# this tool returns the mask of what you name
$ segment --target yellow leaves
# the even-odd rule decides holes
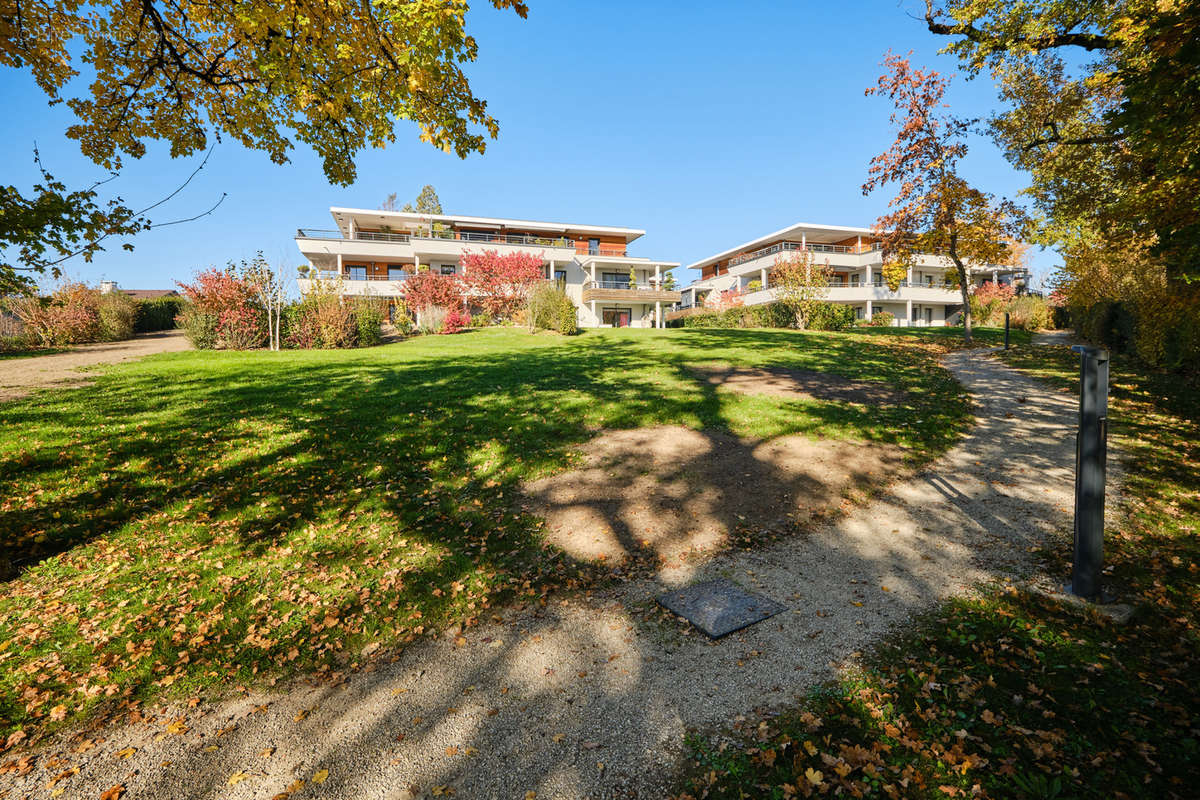
[[[810,756],[816,756],[818,752],[818,748],[809,740],[805,740],[803,743],[803,747]]]
[[[318,770],[313,776],[311,781],[315,784],[323,784],[328,779],[329,773],[327,769]]]
[[[552,742],[559,743],[565,740],[566,736],[562,733],[557,733],[552,736]]]
[[[183,718],[179,718],[172,721],[166,726],[166,733],[173,735],[181,735],[188,732],[190,729]]]
[[[459,749],[457,746],[447,746],[444,751],[446,757],[453,757],[458,755]]]
[[[116,752],[116,757],[122,759],[128,759],[136,753],[137,749],[136,747],[130,746]]]
[[[126,789],[123,784],[118,784],[111,787],[100,795],[99,800],[119,800],[125,795]]]
[[[49,714],[49,718],[54,721],[62,721],[67,715],[67,709],[65,705],[59,704],[52,708]]]
[[[810,767],[805,770],[805,779],[812,785],[818,787],[823,783],[823,773]]]
[[[238,771],[229,776],[227,780],[227,785],[232,786],[236,785],[250,778],[251,774],[245,771]]]
[[[293,718],[293,722],[301,722],[308,716],[309,712],[307,709],[302,709],[295,714]]]

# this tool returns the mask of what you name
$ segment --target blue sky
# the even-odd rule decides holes
[[[869,159],[890,144],[887,101],[862,95],[878,74],[884,52],[914,50],[915,62],[957,72],[955,61],[935,53],[942,43],[913,18],[924,5],[917,2],[574,3],[563,0],[531,0],[527,21],[479,2],[467,19],[479,43],[479,60],[468,68],[475,91],[501,123],[500,137],[482,154],[462,160],[419,143],[414,125],[400,121],[395,145],[360,154],[358,180],[349,187],[330,186],[312,152],[299,148],[285,167],[227,141],[218,145],[206,169],[172,203],[150,216],[156,221],[193,215],[228,193],[218,211],[202,220],[141,234],[131,254],[114,245],[91,262],[70,261],[69,273],[87,280],[114,279],[127,288],[165,288],[206,266],[248,257],[260,248],[271,260],[293,266],[303,262],[291,239],[297,227],[332,227],[329,206],[377,207],[392,190],[407,201],[432,182],[447,212],[636,227],[647,231],[630,252],[685,264],[797,221],[868,226],[885,208],[888,196],[861,194]],[[72,117],[63,106],[50,107],[24,72],[1,71],[0,105],[21,111],[16,123],[0,127],[0,144],[9,155],[3,180],[27,190],[36,176],[30,153],[35,140],[50,170],[73,185],[102,176],[62,134]],[[112,189],[135,207],[155,201],[180,184],[200,159],[170,160],[162,147],[152,147],[146,157],[129,165]],[[988,139],[977,140],[964,165],[967,176],[986,190],[1011,197],[1024,186],[1024,176],[1011,170]],[[996,99],[987,77],[969,83],[959,77],[949,99],[961,115],[986,115]],[[1034,254],[1034,268],[1042,273],[1058,261],[1054,252]],[[681,268],[676,277],[686,284],[693,276]]]

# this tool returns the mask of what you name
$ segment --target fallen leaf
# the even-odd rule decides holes
[[[227,781],[227,785],[233,786],[246,780],[251,777],[250,773],[243,771],[239,771],[231,774]]]
[[[823,781],[823,773],[810,767],[805,770],[805,778],[814,786],[820,786]]]
[[[127,759],[136,753],[137,748],[130,746],[116,752],[115,754],[118,758]]]
[[[323,784],[327,780],[329,773],[325,768],[315,773],[312,778],[313,783],[318,784]]]
[[[124,795],[126,790],[124,784],[119,784],[111,787],[101,794],[99,800],[118,800]]]

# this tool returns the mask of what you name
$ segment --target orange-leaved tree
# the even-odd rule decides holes
[[[914,68],[906,57],[888,52],[884,62],[886,68],[875,86],[867,88],[866,95],[883,95],[895,104],[890,123],[897,129],[896,138],[889,149],[872,160],[863,192],[869,194],[888,185],[896,185],[896,194],[889,203],[889,211],[877,219],[875,232],[883,244],[884,276],[893,292],[909,269],[922,257],[940,259],[944,267],[952,272],[961,292],[966,342],[972,341],[968,267],[1000,263],[1006,261],[1006,238],[1014,236],[1021,216],[1016,206],[971,186],[958,172],[959,163],[967,151],[966,138],[974,121],[953,117],[943,99],[949,80],[934,71]]]

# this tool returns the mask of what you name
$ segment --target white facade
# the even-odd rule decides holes
[[[875,313],[890,312],[896,326],[939,326],[957,322],[962,303],[960,291],[947,283],[946,274],[952,263],[943,255],[921,254],[901,285],[893,292],[882,278],[883,255],[870,229],[800,223],[691,264],[688,268],[701,270],[703,277],[683,290],[682,309],[700,305],[714,293],[739,292],[744,305],[764,304],[777,299],[771,276],[776,262],[800,250],[811,253],[814,263],[828,265],[833,276],[826,300],[854,306],[858,319],[871,319]],[[971,284],[977,286],[986,281],[1018,283],[1027,277],[1023,271],[997,266],[974,266],[969,269]]]
[[[580,327],[662,327],[664,312],[681,299],[681,293],[662,288],[668,271],[679,264],[627,255],[627,245],[645,233],[631,228],[578,225],[510,219],[330,208],[338,229],[319,231],[300,229],[295,239],[315,278],[337,281],[343,295],[403,299],[405,280],[418,271],[427,269],[446,274],[463,275],[462,254],[487,250],[534,253],[543,259],[547,280],[559,281],[578,309]],[[312,278],[298,279],[302,293],[312,288]]]

